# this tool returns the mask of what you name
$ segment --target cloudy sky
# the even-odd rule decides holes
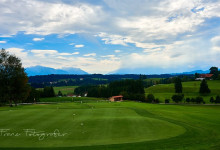
[[[110,73],[114,72],[127,73],[144,73],[146,74],[179,72],[197,70],[207,70],[212,66],[220,67],[220,0],[0,0],[0,47],[5,49],[21,58],[24,66],[27,67],[39,65],[56,68],[69,67],[80,68],[90,73]]]

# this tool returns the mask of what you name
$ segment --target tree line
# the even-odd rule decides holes
[[[88,86],[82,86],[75,89],[74,94],[80,95],[84,95],[86,92],[88,97],[97,97],[108,98],[112,96],[121,95],[123,95],[123,99],[134,100],[141,101],[145,101],[145,95],[144,88],[142,80],[131,80],[126,79],[128,80],[123,80],[111,82],[109,85]]]

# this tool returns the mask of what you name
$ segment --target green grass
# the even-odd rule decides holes
[[[62,86],[60,87],[54,87],[55,94],[58,94],[59,90],[60,92],[61,90],[62,94],[67,94],[65,95],[69,94],[73,94],[75,89],[76,88],[79,86]]]
[[[15,149],[29,150],[36,149],[41,150],[64,149],[68,150],[72,149],[77,150],[94,150],[113,149],[127,150],[166,149],[171,149],[175,150],[180,149],[190,149],[194,150],[199,149],[220,149],[220,106],[202,106],[166,105],[156,105],[143,103],[129,102],[118,102],[112,103],[95,101],[88,103],[85,100],[84,103],[63,103],[47,105],[34,105],[20,106],[11,108],[7,107],[0,107],[0,129],[11,129],[11,132],[17,132],[21,134],[19,137],[11,136],[0,136],[0,149]],[[67,135],[60,137],[46,137],[40,141],[38,137],[24,135],[23,129],[34,129],[38,131],[45,131],[46,133],[50,133],[57,129],[62,133],[67,133]]]
[[[201,81],[200,81],[182,82],[183,89],[183,93],[186,99],[186,97],[188,97],[192,98],[193,97],[202,96],[204,99],[206,103],[210,103],[209,102],[211,96],[216,97],[214,96],[220,95],[220,81],[218,80],[213,81],[213,80],[211,81],[207,81],[209,87],[211,91],[211,93],[207,95],[200,95],[199,92],[200,85]],[[174,86],[174,84],[159,84],[145,89],[146,95],[150,93],[155,94],[153,95],[157,98],[159,98],[160,102],[164,102],[165,99],[171,99],[172,95],[176,94],[175,93]]]
[[[40,102],[73,102],[77,101],[78,103],[78,101],[89,102],[100,101],[105,100],[107,100],[102,98],[86,97],[51,97],[49,98],[40,98]]]

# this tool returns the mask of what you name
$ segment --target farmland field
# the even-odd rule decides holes
[[[208,104],[211,96],[215,97],[218,95],[220,95],[220,82],[219,80],[215,80],[213,81],[207,81],[209,87],[211,91],[211,93],[207,95],[200,95],[199,92],[200,85],[201,81],[200,81],[182,82],[183,92],[185,98],[188,97],[192,98],[193,97],[201,96],[203,97],[205,102]],[[171,99],[172,95],[176,94],[175,93],[174,84],[159,84],[145,89],[145,91],[146,95],[150,93],[151,93],[157,98],[159,98],[160,102],[164,102],[165,99]]]
[[[119,102],[113,103],[101,101],[94,99],[89,101],[83,101],[83,103],[75,103],[71,102],[67,103],[49,104],[21,105],[13,108],[5,107],[0,107],[0,130],[9,129],[7,135],[2,134],[6,132],[1,132],[0,139],[0,149],[17,149],[28,150],[35,149],[44,150],[48,149],[85,150],[96,149],[100,150],[107,149],[143,150],[148,149],[205,149],[220,149],[220,106],[208,106],[200,105],[196,106],[176,105],[165,105],[151,104],[132,102]],[[44,133],[40,136],[33,133],[34,131]],[[53,136],[53,132],[60,133],[60,136]],[[18,136],[12,135],[12,133],[18,133]]]

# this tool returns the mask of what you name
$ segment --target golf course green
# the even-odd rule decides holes
[[[113,103],[98,101],[90,101],[81,103],[75,102],[51,104],[20,105],[12,108],[8,107],[0,107],[0,149],[46,149],[93,149],[161,149],[220,149],[220,106],[208,106],[200,105],[196,106],[178,105],[161,105],[131,102],[119,102]]]

